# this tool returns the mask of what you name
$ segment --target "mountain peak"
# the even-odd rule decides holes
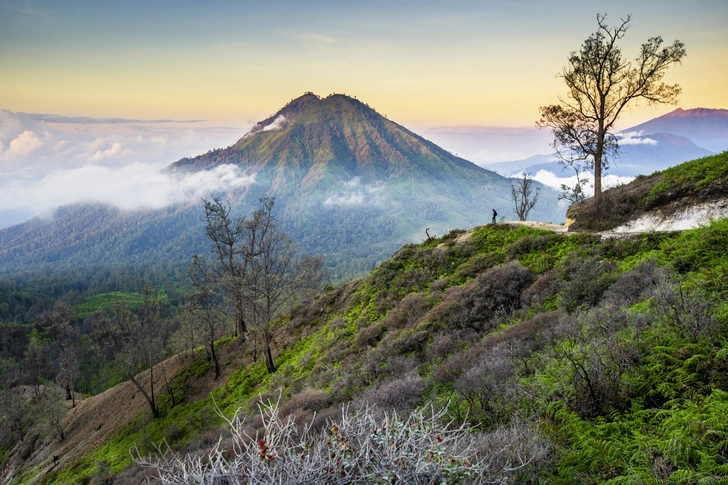
[[[683,136],[691,140],[695,145],[715,152],[719,152],[728,149],[728,109],[693,108],[689,109],[677,108],[671,112],[628,129],[622,132],[641,132],[644,136],[659,133],[668,133],[679,136]]]
[[[383,116],[368,105],[351,96],[335,93],[322,98],[310,92],[291,101],[273,115],[258,123],[244,136],[232,146],[190,159],[181,160],[170,167],[169,171],[209,169],[219,164],[235,164],[252,174],[267,172],[274,181],[273,185],[276,190],[280,185],[321,183],[325,178],[330,185],[362,176],[362,181],[383,180],[404,175],[440,178],[446,178],[457,172],[462,178],[490,180],[494,175],[471,163],[457,157]]]
[[[319,102],[321,98],[312,92],[305,92],[302,96],[293,99],[281,109],[273,115],[257,123],[243,138],[244,139],[261,132],[277,129],[286,124],[289,119],[304,110],[311,105]]]
[[[681,108],[678,108],[656,119],[665,118],[697,118],[716,117],[714,118],[728,117],[728,109],[712,108],[707,108],[699,107],[685,110]]]

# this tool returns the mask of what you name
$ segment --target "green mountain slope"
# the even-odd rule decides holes
[[[205,355],[184,353],[167,362],[176,369],[172,387],[177,397],[161,396],[162,418],[150,422],[140,396],[114,389],[84,404],[95,416],[104,413],[97,404],[137,410],[114,430],[105,429],[104,441],[80,454],[69,454],[61,467],[42,461],[57,449],[70,449],[77,438],[70,433],[65,443],[34,441],[44,452],[24,450],[32,457],[17,470],[17,477],[35,477],[39,483],[65,483],[119,475],[117,483],[139,482],[142,470],[130,466],[129,447],[139,443],[143,454],[156,452],[152,444],[165,438],[178,453],[203,453],[217,444],[217,433],[230,434],[211,410],[218,408],[228,418],[237,409],[250,436],[262,427],[255,403],[280,400],[280,415],[301,424],[312,421],[328,440],[332,432],[324,420],[336,417],[343,403],[366,403],[380,409],[396,409],[405,415],[414,407],[428,403],[447,407],[446,421],[471,425],[486,453],[503,452],[494,463],[529,463],[501,475],[502,483],[661,483],[654,478],[675,483],[719,483],[728,475],[726,410],[728,406],[728,305],[728,259],[723,249],[728,243],[728,219],[697,230],[607,239],[585,234],[564,234],[507,225],[483,226],[468,232],[457,231],[422,244],[405,246],[365,278],[340,286],[297,308],[277,322],[272,345],[278,371],[268,375],[253,346],[229,340],[219,344],[225,370],[218,382]],[[87,418],[80,411],[68,417],[68,429],[80,429]]]

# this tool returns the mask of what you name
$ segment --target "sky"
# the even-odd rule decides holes
[[[728,2],[724,0],[649,0],[635,1],[547,0],[368,0],[172,1],[0,0],[0,228],[79,197],[66,193],[51,198],[48,187],[68,182],[69,170],[78,177],[72,183],[85,184],[116,180],[131,164],[141,172],[154,171],[178,159],[232,144],[254,123],[274,113],[292,99],[310,90],[321,96],[339,92],[357,97],[393,120],[478,163],[518,159],[548,150],[548,135],[533,129],[539,106],[555,103],[565,89],[557,76],[572,51],[597,29],[596,12],[607,13],[610,25],[631,13],[633,22],[622,44],[626,57],[634,57],[641,42],[660,34],[668,44],[677,38],[686,44],[688,53],[683,63],[670,69],[665,80],[683,86],[678,107],[728,108],[728,28]],[[674,105],[657,108],[636,107],[623,115],[620,124],[623,129],[673,110]],[[38,206],[30,195],[45,190],[47,202]],[[99,180],[90,175],[95,169],[107,171]],[[124,193],[111,187],[106,193]]]
[[[631,13],[632,26],[624,40],[625,52],[633,58],[640,43],[657,34],[669,42],[677,38],[687,45],[688,55],[682,66],[674,67],[666,80],[683,85],[682,107],[728,107],[728,90],[723,88],[728,70],[728,3],[724,0],[647,0],[639,1],[531,0],[491,1],[449,0],[187,1],[148,1],[68,0],[36,1],[0,0],[0,108],[20,112],[144,119],[201,119],[227,124],[259,120],[307,90],[322,95],[338,92],[357,96],[387,115],[408,125],[480,125],[531,126],[538,115],[538,106],[554,102],[562,86],[556,77],[570,52],[596,29],[595,13],[604,12],[613,23]],[[633,114],[644,120],[654,116],[654,112]]]

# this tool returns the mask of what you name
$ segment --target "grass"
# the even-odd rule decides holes
[[[113,308],[114,303],[118,301],[124,303],[129,310],[136,313],[143,304],[143,297],[141,293],[137,292],[111,292],[90,296],[75,306],[75,310],[78,318],[84,318],[92,315],[100,311],[107,311]],[[160,301],[164,302],[168,297],[162,289],[158,294]]]
[[[116,473],[132,462],[127,450],[135,444],[147,450],[172,434],[179,446],[197,439],[199,432],[190,420],[217,405],[228,417],[259,395],[283,390],[283,400],[315,382],[333,396],[336,380],[362,372],[365,357],[383,355],[377,369],[383,372],[402,361],[413,362],[411,371],[426,383],[427,400],[444,403],[455,398],[453,385],[434,384],[433,374],[450,356],[478,345],[484,339],[504,334],[540,313],[559,309],[560,293],[569,280],[556,281],[554,293],[522,314],[503,315],[496,326],[472,342],[464,342],[443,357],[429,357],[427,352],[438,332],[446,336],[450,333],[448,315],[439,321],[428,312],[440,301],[432,289],[438,280],[447,288],[465,285],[488,268],[515,260],[540,277],[551,271],[558,277],[570,255],[589,255],[596,260],[614,263],[614,278],[648,260],[673,269],[686,289],[697,288],[706,299],[717,303],[715,314],[722,326],[717,338],[689,341],[673,327],[659,321],[646,329],[627,328],[614,333],[618,345],[639,350],[641,363],[626,370],[619,376],[626,389],[619,405],[586,417],[574,409],[573,368],[563,355],[590,352],[604,343],[571,333],[541,350],[534,350],[519,365],[518,383],[534,393],[514,408],[514,412],[535,409],[541,431],[555,443],[553,468],[545,472],[551,483],[573,483],[578,476],[590,483],[624,483],[630,472],[647,483],[659,460],[665,459],[679,471],[674,483],[697,483],[728,472],[728,429],[723,418],[728,405],[728,383],[725,378],[728,304],[724,303],[728,288],[728,220],[720,220],[702,228],[676,233],[644,234],[632,238],[603,240],[592,235],[556,234],[533,228],[498,225],[476,229],[468,240],[455,244],[453,235],[406,247],[374,270],[370,277],[323,296],[309,317],[287,317],[276,323],[276,331],[286,336],[287,348],[278,349],[277,372],[270,376],[261,362],[236,369],[226,383],[198,402],[172,405],[168,397],[160,396],[161,418],[151,422],[142,417],[120,430],[101,447],[68,469],[56,473],[53,483],[68,483],[103,472],[98,463]],[[358,331],[397,315],[390,312],[408,295],[429,300],[423,314],[398,328],[387,329],[374,348],[356,348]],[[185,379],[211,372],[210,364],[202,357],[174,380],[173,388],[181,395]],[[630,305],[630,313],[647,318],[656,313],[652,297]],[[351,383],[338,395],[356,398],[373,386],[372,382],[364,384]],[[336,367],[335,376],[321,382],[322,367]],[[466,401],[453,402],[452,409],[468,416]],[[328,362],[333,348],[338,348],[345,359]],[[317,308],[326,300],[326,314]],[[374,385],[390,382],[378,377]]]
[[[692,191],[696,192],[708,184],[713,183],[725,184],[728,179],[728,150],[721,153],[687,162],[665,170],[659,173],[663,176],[662,180],[652,188],[650,195],[656,195],[672,189],[683,189],[688,188]]]

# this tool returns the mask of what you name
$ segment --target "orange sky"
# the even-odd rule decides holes
[[[556,76],[568,57],[596,27],[595,14],[608,8],[611,23],[632,12],[632,26],[622,44],[627,57],[633,58],[640,43],[654,35],[662,35],[667,43],[677,38],[686,43],[688,54],[682,66],[672,67],[665,80],[683,85],[679,107],[728,108],[728,28],[728,2],[721,0],[628,2],[517,0],[508,3],[483,1],[352,1],[192,2],[112,2],[59,1],[29,3],[14,0],[0,3],[0,108],[18,112],[152,119],[204,119],[213,123],[242,126],[265,117],[307,90],[324,96],[336,91],[358,97],[395,121],[416,126],[465,125],[533,126],[539,106],[556,102],[556,95],[565,91]],[[637,108],[623,115],[621,126],[631,125],[675,109],[671,106],[658,109]]]

